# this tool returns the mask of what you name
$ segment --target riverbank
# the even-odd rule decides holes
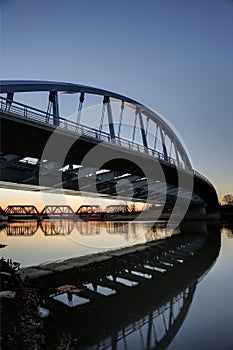
[[[43,325],[41,319],[38,309],[41,303],[41,299],[37,293],[36,289],[29,285],[28,281],[23,280],[7,262],[2,259],[0,261],[1,287],[0,297],[1,303],[1,338],[0,343],[3,350],[33,349],[42,350],[44,342],[44,337],[42,329]]]

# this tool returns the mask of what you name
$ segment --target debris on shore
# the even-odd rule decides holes
[[[35,289],[30,287],[27,281],[22,280],[20,276],[16,274],[16,270],[14,266],[4,259],[0,259],[1,285],[1,289],[0,293],[1,301],[1,336],[0,340],[2,349],[9,349],[13,350],[22,349],[36,349],[38,350],[43,349],[44,338],[43,331],[43,321],[41,320],[40,309],[41,301]]]

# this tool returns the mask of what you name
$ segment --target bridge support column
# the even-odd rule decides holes
[[[180,224],[180,232],[184,234],[191,234],[195,235],[195,234],[199,235],[204,234],[202,235],[207,235],[208,233],[207,222],[203,220],[201,221],[195,221],[197,220],[191,221],[191,220],[189,221],[182,221]]]
[[[144,127],[142,116],[141,111],[139,111],[139,118],[141,133],[143,144],[145,148],[148,148],[146,133]]]
[[[59,109],[58,96],[57,91],[50,91],[49,99],[49,103],[51,103],[53,108],[52,110],[53,118],[53,125],[58,126],[59,126]]]
[[[121,105],[121,109],[119,123],[118,133],[118,137],[120,137],[121,128],[122,124],[123,113],[124,109],[124,101],[122,101]]]
[[[6,101],[6,105],[7,109],[11,110],[10,109],[11,105],[13,101],[14,96],[14,92],[8,92],[7,94]]]
[[[137,117],[139,110],[138,112],[138,108],[136,108],[135,113],[134,123],[133,130],[132,140],[134,143],[135,138],[136,128],[137,121]]]
[[[116,138],[115,137],[114,120],[113,119],[112,110],[110,102],[110,99],[107,97],[105,97],[105,98],[107,102],[107,112],[108,116],[109,128],[110,134],[112,139]]]
[[[156,151],[157,140],[158,128],[159,128],[157,124],[156,125],[155,137],[154,142],[154,151]]]
[[[160,126],[160,130],[162,145],[163,149],[164,159],[167,160],[168,158],[167,148],[166,147],[164,134],[161,127]]]
[[[204,204],[198,204],[194,205],[190,205],[186,214],[185,219],[202,219],[206,217],[206,208]]]
[[[84,93],[82,92],[81,91],[79,99],[79,103],[77,115],[77,124],[80,124],[81,118],[81,113],[84,100]]]
[[[177,165],[179,165],[180,161],[179,156],[177,149],[177,146],[175,142],[174,141],[173,139],[173,143],[175,151]]]

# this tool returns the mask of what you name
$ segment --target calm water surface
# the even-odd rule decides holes
[[[232,269],[233,265],[233,226],[230,228],[223,228],[221,231],[221,247],[219,255],[215,264],[207,274],[197,285],[191,305],[184,321],[177,334],[168,348],[169,350],[188,349],[192,349],[233,350],[233,344],[233,273]]]
[[[232,271],[233,261],[233,228],[228,228],[224,227],[219,233],[221,236],[220,251],[216,260],[212,261],[209,267],[206,270],[205,261],[202,256],[199,262],[200,266],[205,266],[201,274],[197,274],[197,278],[193,279],[191,283],[186,284],[163,302],[157,305],[156,294],[154,296],[155,306],[148,311],[145,306],[145,313],[139,318],[136,311],[132,317],[133,321],[127,323],[122,320],[122,326],[112,330],[112,333],[106,337],[101,337],[94,342],[91,338],[91,331],[89,344],[79,347],[85,349],[115,349],[119,350],[150,349],[158,349],[181,350],[191,349],[214,350],[233,350],[233,275]],[[164,290],[164,295],[168,294],[168,290]]]
[[[1,256],[7,259],[12,259],[20,263],[22,267],[47,263],[53,261],[61,260],[100,252],[108,250],[159,239],[167,237],[174,233],[179,233],[179,229],[169,234],[165,229],[165,223],[157,224],[155,228],[152,222],[88,222],[80,221],[76,222],[65,220],[61,220],[47,221],[45,220],[41,222],[34,221],[14,222],[5,224],[0,227],[0,243],[8,245],[1,252]]]
[[[76,296],[69,300],[69,296],[60,294],[54,296],[52,301],[44,305],[51,310],[50,316],[44,320],[44,326],[48,333],[50,338],[48,349],[56,348],[58,339],[63,333],[67,334],[68,339],[76,339],[75,349],[92,349],[137,350],[158,349],[181,350],[191,349],[216,350],[233,350],[233,342],[233,228],[232,224],[220,229],[209,228],[209,234],[213,236],[214,244],[210,242],[206,251],[196,258],[194,266],[188,265],[183,284],[176,284],[177,273],[175,269],[173,277],[162,291],[162,299],[160,287],[155,285],[160,296],[153,291],[151,296],[147,287],[141,289],[140,294],[131,287],[134,298],[121,299],[123,304],[133,303],[133,312],[128,315],[124,314],[123,308],[105,316],[106,310],[102,308],[99,315],[95,316],[91,313],[86,315],[84,324],[80,323],[80,312],[78,308],[81,300]],[[163,225],[151,228],[151,223],[92,223],[91,226],[84,223],[62,222],[52,223],[48,221],[39,226],[35,223],[13,223],[1,228],[1,243],[6,243],[7,247],[1,250],[1,256],[14,259],[21,262],[22,266],[32,265],[71,257],[84,255],[105,250],[166,237],[167,235]],[[97,287],[97,292],[107,295],[113,293],[109,288]],[[59,314],[62,320],[66,318],[66,325],[59,321]],[[62,309],[65,304],[67,308],[64,315]],[[149,296],[153,303],[148,304],[147,300]],[[95,326],[99,326],[100,331],[95,331]],[[94,324],[90,329],[89,320]],[[90,283],[87,288],[94,288]],[[178,228],[174,234],[180,233]],[[109,316],[112,322],[107,322]],[[213,258],[210,254],[213,249]],[[113,324],[116,317],[117,323]],[[145,292],[144,303],[143,296]]]
[[[152,307],[149,312],[145,310],[145,314],[140,318],[135,316],[134,321],[127,324],[122,321],[122,328],[115,329],[110,336],[100,339],[94,344],[90,341],[90,346],[84,346],[83,349],[115,349],[119,350],[142,349],[158,349],[181,350],[191,349],[212,350],[233,350],[233,275],[232,271],[233,261],[233,227],[231,228],[222,228],[220,233],[221,237],[221,245],[219,254],[217,258],[207,270],[204,269],[201,275],[175,293],[163,303],[154,308]],[[199,265],[203,265],[203,258]],[[155,293],[155,306],[157,305]],[[164,290],[164,296],[168,291]]]

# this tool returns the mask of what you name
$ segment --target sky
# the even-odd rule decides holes
[[[166,118],[178,131],[182,137],[190,155],[193,167],[204,175],[214,184],[220,199],[227,193],[233,193],[233,164],[232,159],[233,135],[233,0],[227,0],[126,0],[122,1],[92,0],[81,1],[77,0],[62,1],[58,0],[0,0],[1,19],[0,68],[1,79],[30,79],[64,81],[94,86],[120,93],[139,101]],[[1,198],[8,198],[7,191],[0,190]]]

